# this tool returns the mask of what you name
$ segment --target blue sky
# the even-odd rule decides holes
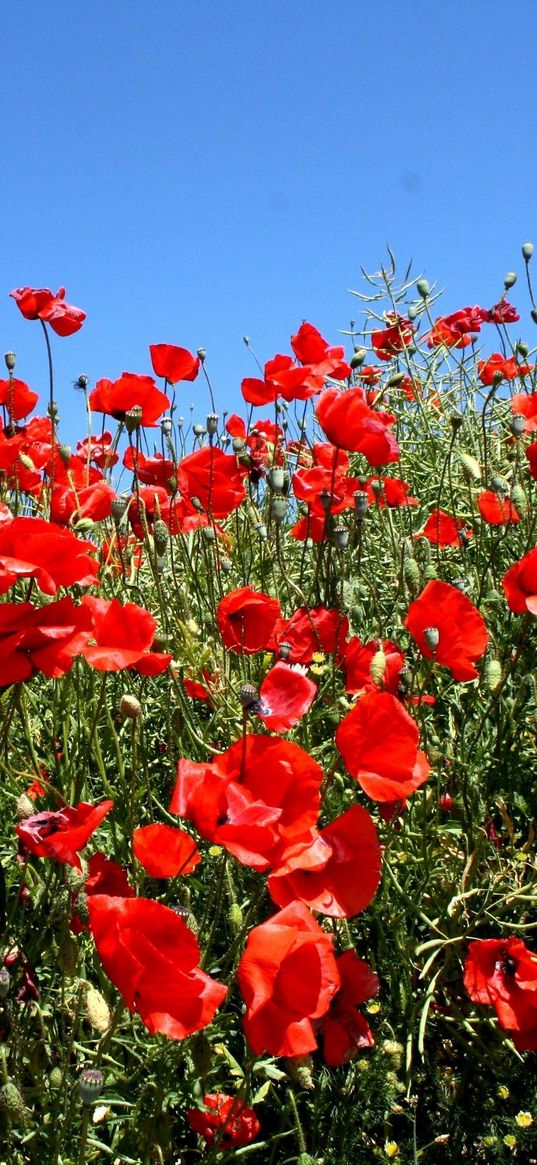
[[[401,3],[397,0],[248,0],[82,0],[74,5],[8,2],[3,41],[3,169],[1,334],[4,347],[18,352],[17,373],[38,391],[46,389],[46,362],[40,327],[23,320],[7,293],[16,286],[66,286],[68,299],[88,312],[85,328],[73,338],[53,340],[64,440],[83,432],[82,402],[68,387],[82,370],[94,380],[127,371],[150,372],[147,344],[170,341],[193,349],[205,345],[219,406],[240,409],[239,380],[256,373],[241,338],[248,334],[262,361],[283,350],[303,317],[311,321],[333,342],[359,308],[347,289],[360,287],[360,266],[377,271],[389,243],[403,268],[412,257],[416,269],[446,288],[445,311],[476,301],[487,307],[499,298],[507,269],[520,273],[510,299],[527,312],[520,244],[537,238],[537,127],[534,86],[537,10],[532,0],[508,6],[498,0]],[[202,381],[181,390],[186,405],[195,400],[198,418],[207,410]],[[519,332],[533,343],[531,320]]]

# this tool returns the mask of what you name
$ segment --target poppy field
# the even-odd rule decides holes
[[[533,306],[518,310],[515,273],[500,281],[496,302],[443,314],[436,288],[389,263],[353,293],[357,318],[326,340],[321,321],[293,323],[279,353],[261,363],[246,337],[240,413],[226,412],[209,350],[190,351],[188,336],[149,344],[146,369],[94,382],[79,374],[73,386],[55,384],[54,347],[72,344],[87,315],[60,291],[23,287],[11,292],[13,307],[43,334],[43,380],[39,393],[24,380],[24,353],[7,352],[0,387],[0,1148],[1,1165],[196,1165],[238,1160],[257,1165],[348,1165],[394,1160],[405,1165],[447,1165],[453,1161],[537,1163],[537,912],[535,771],[537,730],[537,376],[530,337],[537,320],[531,278],[532,244],[522,246],[520,285]],[[80,436],[74,448],[64,443],[60,413],[79,405]]]

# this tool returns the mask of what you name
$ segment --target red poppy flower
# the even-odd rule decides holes
[[[537,442],[535,442],[526,448],[525,453],[529,463],[529,471],[532,477],[537,481]]]
[[[361,365],[357,371],[359,378],[362,382],[370,387],[374,387],[378,384],[382,377],[384,370],[381,366],[365,365]]]
[[[323,1018],[340,985],[339,974],[333,952],[332,938],[325,934],[305,905],[299,902],[290,904],[268,921],[251,930],[238,969],[239,988],[248,1009],[243,1021],[247,1042],[256,1054],[266,1052],[275,1056],[300,1056],[313,1051],[317,1045],[312,1021]]]
[[[349,627],[348,617],[338,610],[321,606],[313,608],[300,607],[289,619],[278,624],[274,634],[274,646],[277,648],[284,644],[289,648],[288,660],[293,663],[310,664],[316,652],[340,655],[344,646]]]
[[[277,622],[281,616],[281,609],[278,600],[247,586],[231,592],[222,598],[217,607],[216,616],[218,627],[224,646],[229,650],[246,654],[250,654],[266,649],[269,644]]]
[[[155,427],[159,418],[170,406],[169,398],[158,389],[152,377],[124,372],[120,378],[114,381],[104,378],[98,381],[94,390],[90,393],[89,402],[92,409],[112,416],[119,421],[124,421],[127,413],[134,409],[140,409],[139,424],[145,427]]]
[[[291,345],[295,355],[302,365],[309,365],[316,374],[322,374],[324,378],[328,376],[338,379],[346,379],[351,375],[352,369],[345,359],[345,352],[342,346],[331,347],[318,330],[311,324],[304,322],[300,327],[297,333],[291,337]]]
[[[353,950],[347,950],[336,960],[341,983],[340,988],[332,1000],[328,1011],[319,1024],[323,1046],[323,1059],[328,1066],[335,1067],[348,1063],[359,1051],[374,1044],[374,1040],[366,1020],[357,1008],[379,992],[380,984],[378,977],[364,960],[360,959]]]
[[[502,584],[509,607],[516,614],[524,614],[527,610],[532,614],[537,614],[537,547],[511,566],[503,577]]]
[[[527,948],[522,939],[512,936],[506,939],[475,940],[469,944],[464,970],[464,985],[471,999],[475,1002],[494,1007],[501,1028],[509,1032],[518,1050],[537,1050],[537,956]]]
[[[70,596],[37,609],[30,603],[0,603],[0,687],[30,679],[35,671],[39,671],[51,678],[57,678],[69,672],[75,657],[80,654],[88,639],[90,623],[87,611],[82,606],[75,606]]]
[[[529,394],[524,393],[516,394],[512,397],[511,406],[513,415],[522,415],[525,419],[524,433],[533,432],[537,430],[537,391]]]
[[[196,501],[206,513],[217,519],[224,519],[238,507],[246,496],[244,482],[235,457],[211,446],[206,446],[183,458],[177,467],[177,475],[178,487],[185,499]]]
[[[90,635],[95,642],[84,647],[82,653],[89,665],[99,671],[117,671],[133,666],[141,675],[158,675],[166,669],[172,658],[171,654],[150,652],[156,629],[156,621],[149,611],[135,604],[129,603],[122,605],[118,599],[107,600],[85,595],[81,603],[90,612],[92,623]]]
[[[149,347],[152,366],[155,375],[167,379],[172,385],[182,381],[194,381],[199,373],[200,359],[184,348],[168,344],[156,344]]]
[[[186,831],[163,824],[153,824],[133,830],[133,853],[147,873],[156,878],[167,878],[191,873],[200,862],[201,858],[195,842]]]
[[[267,672],[260,687],[257,714],[269,730],[278,733],[284,733],[295,727],[305,714],[309,711],[317,693],[317,686],[303,672],[280,660]]]
[[[376,354],[381,359],[387,361],[402,351],[412,343],[414,331],[413,325],[409,320],[394,313],[389,313],[386,318],[389,327],[371,333],[371,341]]]
[[[504,298],[503,299],[496,304],[486,313],[488,322],[508,324],[509,323],[517,322],[521,317],[515,307]]]
[[[461,309],[447,316],[437,318],[427,338],[429,349],[442,345],[447,347],[464,348],[472,342],[482,325],[487,320],[488,312],[477,306]]]
[[[113,800],[106,800],[95,806],[82,802],[72,808],[68,806],[58,812],[43,812],[25,819],[15,828],[20,840],[27,851],[37,856],[54,858],[61,862],[81,869],[81,864],[77,852],[84,848],[93,833],[113,806]]]
[[[89,554],[96,550],[92,543],[81,540],[68,530],[60,530],[43,519],[30,517],[17,517],[12,522],[0,525],[0,594],[5,593],[18,578],[35,578],[40,590],[47,595],[54,595],[59,587],[68,587],[76,583],[81,586],[91,585],[95,580],[98,570],[98,562]]]
[[[439,580],[431,580],[421,594],[410,606],[404,624],[410,632],[424,656],[450,669],[454,679],[465,682],[479,676],[473,662],[484,654],[488,643],[488,635],[484,619],[468,597],[457,588]],[[426,633],[434,628],[438,634],[438,643],[433,649],[428,645]]]
[[[367,810],[356,804],[318,833],[314,831],[283,853],[279,864],[269,875],[267,886],[273,900],[282,907],[298,899],[314,910],[332,917],[349,918],[361,913],[371,902],[379,886],[381,874],[381,853],[375,825]]]
[[[30,413],[39,399],[39,395],[31,390],[25,382],[13,377],[5,380],[0,380],[0,405],[5,407],[12,421],[19,421]]]
[[[155,901],[142,898],[127,898],[92,895],[87,901],[91,929],[105,973],[120,992],[129,1010],[138,1014],[150,1033],[160,1032],[172,1039],[179,1040],[209,1025],[226,994],[226,987],[203,972],[199,966],[200,950],[195,937],[175,911]]]
[[[219,1092],[207,1094],[203,1098],[204,1109],[193,1109],[186,1112],[186,1118],[191,1128],[201,1136],[210,1146],[217,1140],[219,1151],[227,1151],[250,1144],[259,1133],[261,1126],[253,1109],[245,1104],[240,1098]]]
[[[385,690],[396,696],[399,691],[401,673],[405,665],[405,655],[392,641],[371,641],[364,645],[358,637],[354,636],[346,644],[343,655],[343,660],[345,671],[345,691],[351,695],[358,695],[368,690],[374,690],[380,686]],[[372,661],[379,651],[383,652],[385,658],[383,676],[377,680],[371,674]]]
[[[343,391],[334,387],[326,389],[322,394],[316,406],[317,419],[331,444],[346,450],[362,453],[370,464],[375,466],[400,460],[400,451],[396,438],[390,430],[395,421],[395,416],[376,410],[372,410],[366,402],[364,390],[360,386]]]
[[[50,511],[50,521],[60,525],[67,525],[73,519],[77,521],[84,518],[88,518],[95,522],[102,521],[111,515],[113,502],[116,496],[115,489],[102,479],[86,487],[76,490],[64,485],[56,485],[51,492]]]
[[[511,500],[507,498],[500,498],[494,491],[482,491],[477,498],[477,502],[480,513],[484,520],[493,525],[510,524],[516,524],[521,520],[519,514]]]
[[[262,871],[275,863],[280,852],[315,825],[320,807],[320,787],[323,775],[321,767],[298,745],[271,737],[248,734],[210,763],[198,763],[183,759],[178,762],[177,779],[169,809],[192,822],[201,837],[225,846],[241,863]]]
[[[174,462],[168,458],[164,458],[162,454],[155,454],[151,457],[147,457],[130,445],[125,451],[122,464],[129,470],[135,472],[137,480],[145,484],[159,486],[166,489],[167,494],[174,492],[171,487],[175,485],[175,469]]]
[[[326,504],[330,514],[337,514],[354,506],[354,494],[359,488],[358,478],[348,477],[343,473],[319,466],[314,466],[308,469],[301,469],[294,474],[292,480],[293,490],[296,498],[305,502],[309,505],[311,514],[322,517],[327,513],[324,503],[324,497],[328,498]]]
[[[375,504],[380,508],[392,508],[419,504],[417,499],[410,495],[411,486],[399,478],[381,477],[369,478],[364,488],[368,495],[370,504]]]
[[[84,885],[83,895],[102,894],[117,897],[134,897],[135,893],[129,883],[127,875],[122,866],[101,852],[97,852],[91,855],[88,860],[88,873]],[[87,922],[82,920],[77,912],[79,893],[75,892],[71,897],[71,904],[72,914],[70,922],[70,928],[73,934],[78,934],[89,929]]]
[[[296,364],[290,356],[278,354],[264,365],[264,379],[256,378],[244,378],[241,383],[241,391],[245,401],[255,406],[261,406],[273,402],[280,396],[289,401],[308,399],[322,389],[325,379],[324,374],[308,366],[302,367]]]
[[[77,443],[76,450],[77,454],[86,461],[90,460],[102,470],[112,468],[119,460],[119,456],[112,448],[112,437],[111,433],[107,431],[103,431],[97,436],[88,436]]]
[[[371,691],[365,693],[337,727],[335,739],[348,771],[371,799],[382,802],[404,799],[424,783],[429,776],[430,766],[425,754],[418,749],[419,733],[417,725],[396,697],[387,692]]]
[[[26,319],[33,320],[39,319],[50,324],[53,331],[60,336],[67,336],[75,333],[81,328],[86,316],[85,312],[65,302],[65,289],[61,287],[55,295],[50,289],[36,289],[24,287],[13,291],[9,294],[14,299],[22,314]]]
[[[414,538],[424,537],[434,545],[447,546],[460,546],[462,542],[461,534],[464,530],[466,535],[471,534],[463,520],[454,518],[450,515],[436,508],[429,516],[422,531],[415,534]]]
[[[507,358],[498,353],[494,353],[485,361],[478,362],[477,369],[479,378],[484,386],[491,386],[498,374],[501,379],[512,380],[519,376],[523,376],[530,372],[535,367],[534,365],[518,364],[514,357]]]
[[[186,675],[183,679],[183,686],[186,693],[191,699],[197,699],[205,703],[212,705],[213,701],[211,690],[212,687],[217,685],[217,676],[212,674],[206,669],[202,668],[201,672],[204,682],[200,682]]]

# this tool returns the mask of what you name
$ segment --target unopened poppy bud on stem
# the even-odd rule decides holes
[[[527,242],[522,245],[522,254],[525,261],[529,262],[533,254],[534,246],[531,242]]]
[[[504,286],[506,290],[510,289],[516,283],[517,279],[517,274],[514,272],[508,272],[505,277],[504,282]]]
[[[119,712],[124,716],[133,719],[138,719],[142,714],[142,708],[140,702],[135,696],[128,693],[122,695],[119,706]]]
[[[14,371],[16,363],[16,354],[13,352],[5,352],[4,358],[7,370],[10,372]]]
[[[376,684],[382,683],[386,669],[386,656],[383,650],[379,650],[374,655],[371,661],[370,668],[370,673],[371,677]]]
[[[362,348],[355,348],[354,353],[350,361],[350,366],[354,369],[362,365],[367,353],[365,348],[361,347]]]
[[[417,281],[416,285],[416,289],[421,298],[425,300],[429,296],[430,292],[430,286],[427,280],[422,278]]]

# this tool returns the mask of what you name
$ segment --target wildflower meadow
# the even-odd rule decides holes
[[[291,321],[280,352],[261,361],[245,337],[241,409],[226,410],[209,350],[190,351],[188,336],[148,337],[147,367],[92,384],[76,367],[76,335],[87,316],[59,290],[16,288],[11,306],[44,334],[41,392],[26,383],[24,352],[7,352],[0,394],[0,1153],[1,1165],[207,1165],[238,1160],[258,1165],[349,1165],[394,1160],[404,1165],[537,1161],[537,881],[535,864],[537,693],[537,373],[531,336],[537,322],[531,279],[533,246],[525,243],[520,264],[533,309],[521,320],[514,272],[499,281],[497,301],[444,314],[436,288],[389,263],[352,293],[353,320],[326,340],[321,321]],[[72,344],[74,386],[55,383],[54,349]],[[63,443],[61,414],[78,406],[77,447]]]

